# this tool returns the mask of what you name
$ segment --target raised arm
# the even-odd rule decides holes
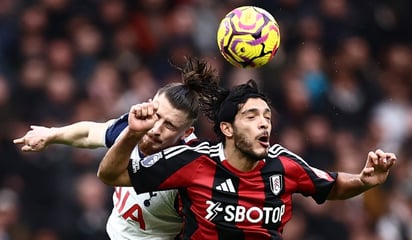
[[[146,132],[152,128],[157,118],[156,114],[158,107],[158,102],[150,102],[138,104],[131,107],[128,118],[128,125],[123,136],[107,151],[103,159],[100,163],[97,175],[105,184],[115,186],[131,186],[131,181],[128,172],[128,166],[131,154],[133,150],[146,133]]]
[[[104,123],[99,123],[88,121],[83,121],[62,127],[57,127],[31,126],[31,128],[23,137],[12,140],[16,144],[24,144],[21,148],[22,151],[41,151],[51,144],[63,144],[81,148],[92,148],[103,147],[105,146],[104,137],[106,130],[110,123],[115,120],[111,120]]]
[[[364,168],[360,174],[352,174],[340,172],[337,179],[335,184],[328,196],[328,200],[341,200],[350,198],[360,194],[376,186],[385,182],[388,176],[390,169],[394,164],[396,160],[396,157],[394,153],[386,153],[381,150],[377,150],[374,152],[369,152],[367,158],[366,164]]]

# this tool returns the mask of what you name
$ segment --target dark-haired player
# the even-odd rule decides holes
[[[156,113],[159,105],[155,102],[149,102],[132,106],[129,116],[129,128],[122,138],[107,152],[99,167],[99,176],[105,183],[113,185],[132,185],[137,192],[144,192],[160,189],[178,188],[182,198],[183,208],[184,228],[182,234],[182,239],[206,239],[210,240],[243,239],[282,239],[281,235],[285,224],[291,219],[292,193],[298,193],[311,197],[319,204],[327,200],[347,199],[363,192],[385,181],[397,157],[392,153],[388,153],[378,150],[368,153],[365,168],[358,174],[325,171],[311,167],[301,158],[278,144],[269,146],[272,113],[269,100],[258,90],[254,80],[230,90],[215,95],[215,102],[210,105],[206,113],[214,122],[216,132],[221,139],[220,143],[201,142],[195,146],[178,146],[172,147],[138,161],[134,160],[129,161],[129,156],[136,143],[158,119]]]

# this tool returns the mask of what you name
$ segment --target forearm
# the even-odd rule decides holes
[[[95,148],[104,146],[103,136],[105,129],[106,123],[98,123],[86,121],[82,121],[67,126],[61,127],[56,127],[50,128],[51,132],[50,140],[49,138],[48,143],[51,144],[63,144],[81,148]],[[102,131],[98,129],[103,128]]]
[[[340,172],[339,173],[334,186],[329,194],[327,199],[330,200],[342,200],[350,198],[358,195],[368,190],[375,186],[367,185],[361,180],[360,174],[352,174]]]
[[[136,146],[138,142],[143,137],[144,133],[134,133],[127,129],[125,135],[118,140],[106,153],[103,159],[100,163],[97,175],[105,184],[116,186],[131,186],[130,178],[127,170],[131,154],[133,150]]]

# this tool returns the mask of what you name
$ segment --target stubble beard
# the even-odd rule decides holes
[[[153,154],[159,151],[160,151],[160,149],[158,150],[153,148],[153,143],[149,142],[151,141],[144,140],[148,137],[146,135],[142,138],[143,139],[139,141],[138,146],[139,144],[139,149],[145,156]]]
[[[261,154],[256,153],[253,149],[253,143],[248,140],[246,136],[242,134],[238,134],[237,131],[234,131],[234,137],[235,147],[250,160],[255,162],[261,160],[267,156],[267,151]]]

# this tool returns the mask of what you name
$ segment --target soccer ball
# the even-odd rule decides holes
[[[218,28],[217,35],[217,42],[220,52],[227,61],[236,67],[243,68],[254,68],[262,66],[269,62],[273,58],[277,51],[280,43],[280,35],[279,26],[273,16],[264,9],[254,6],[243,6],[234,9],[225,15]]]

